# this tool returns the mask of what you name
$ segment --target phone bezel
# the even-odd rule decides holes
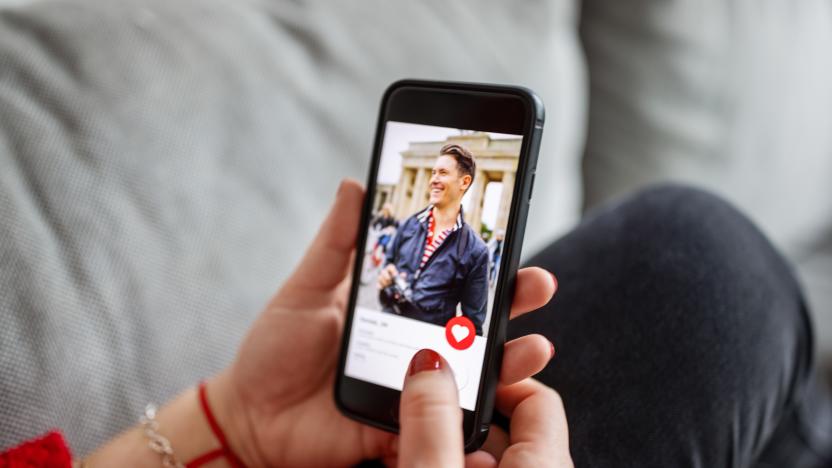
[[[485,439],[491,418],[496,384],[499,374],[509,309],[511,304],[536,165],[544,118],[543,102],[530,90],[517,86],[414,80],[400,80],[388,87],[382,98],[357,243],[356,259],[352,278],[360,277],[367,233],[387,122],[391,121],[523,135],[503,248],[503,260],[497,275],[498,279],[476,403],[474,412],[463,408],[463,422],[466,450],[476,449]],[[335,385],[335,399],[337,407],[348,417],[391,432],[398,432],[398,403],[401,392],[344,375],[346,356],[359,286],[355,280],[351,287]]]

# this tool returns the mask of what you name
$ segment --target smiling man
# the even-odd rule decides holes
[[[472,321],[478,335],[482,335],[482,328],[486,315],[488,287],[488,249],[480,237],[464,220],[461,202],[463,196],[472,183],[476,172],[476,164],[470,151],[458,144],[447,144],[441,148],[430,178],[429,205],[402,223],[389,250],[385,266],[378,278],[381,305],[385,311],[443,326],[458,314],[462,314]]]

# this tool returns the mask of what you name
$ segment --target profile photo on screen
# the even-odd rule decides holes
[[[467,326],[471,337],[487,335],[500,263],[522,137],[517,135],[429,126],[399,122],[388,122],[372,206],[358,297],[358,307],[365,311],[372,310],[451,329],[451,333],[462,333],[458,325]]]
[[[428,193],[428,204],[402,222],[388,250],[384,265],[378,276],[379,299],[384,311],[443,326],[460,312],[473,322],[477,334],[481,336],[487,305],[489,266],[488,249],[485,243],[464,219],[462,198],[473,183],[476,172],[476,162],[472,153],[462,145],[450,143],[441,147],[431,170]]]

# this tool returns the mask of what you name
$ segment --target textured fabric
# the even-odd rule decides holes
[[[684,0],[650,1],[585,0],[580,27],[590,73],[591,103],[584,176],[586,204],[589,208],[606,199],[655,181],[684,181],[717,192],[743,208],[798,266],[818,325],[821,348],[832,357],[832,130],[832,0]]]
[[[228,363],[249,323],[299,258],[330,203],[340,177],[365,178],[380,94],[392,80],[408,77],[520,83],[537,90],[548,105],[547,131],[538,168],[536,197],[559,214],[532,210],[528,237],[538,246],[567,224],[573,207],[582,111],[579,55],[575,49],[572,1],[486,2],[325,1],[109,0],[46,1],[0,10],[0,433],[0,446],[8,446],[60,426],[74,451],[82,455],[133,422],[148,401],[162,402]]]
[[[698,190],[669,186],[646,190],[596,209],[573,231],[529,260],[528,264],[546,268],[557,275],[560,289],[545,308],[511,321],[509,337],[542,332],[559,349],[556,357],[537,377],[559,391],[563,399],[569,423],[570,448],[577,467],[824,468],[832,463],[832,403],[828,387],[818,386],[812,355],[812,332],[804,299],[790,268],[763,235],[746,218],[722,200]]]

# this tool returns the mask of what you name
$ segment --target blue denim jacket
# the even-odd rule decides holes
[[[404,221],[398,230],[388,253],[386,264],[393,264],[399,272],[405,272],[412,291],[411,300],[418,308],[413,314],[412,318],[443,326],[456,315],[457,305],[461,304],[462,313],[473,322],[478,335],[482,335],[482,328],[486,315],[488,288],[488,251],[486,245],[468,224],[462,221],[462,226],[449,234],[420,271],[419,267],[424,251],[428,227],[427,214],[428,207]]]

